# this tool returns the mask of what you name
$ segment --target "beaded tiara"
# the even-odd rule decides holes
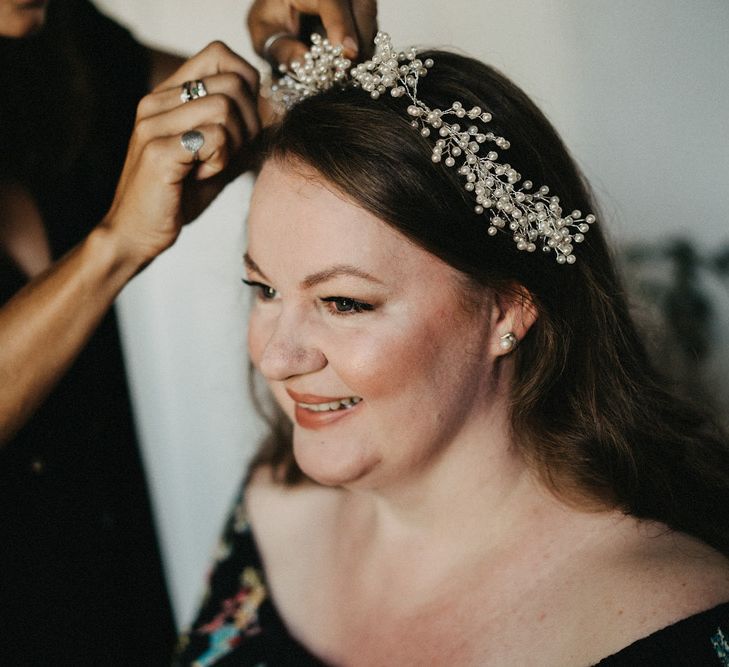
[[[582,242],[585,234],[596,219],[592,213],[584,216],[577,210],[564,214],[558,197],[550,194],[547,185],[536,188],[507,162],[501,162],[497,150],[489,150],[489,144],[506,151],[510,145],[508,140],[480,127],[489,123],[493,115],[477,106],[469,108],[457,100],[447,109],[430,108],[418,95],[418,82],[435,65],[432,59],[419,60],[415,47],[404,52],[394,50],[388,34],[380,32],[375,38],[375,52],[372,59],[356,65],[342,55],[342,48],[317,35],[312,35],[312,46],[303,61],[280,67],[283,77],[271,86],[270,97],[272,105],[286,111],[303,100],[338,85],[359,87],[375,99],[388,92],[393,97],[407,97],[410,102],[406,110],[411,124],[424,137],[435,137],[431,160],[457,170],[464,179],[464,188],[475,196],[474,213],[489,216],[488,234],[493,236],[501,231],[510,233],[519,250],[534,252],[540,246],[545,253],[553,252],[558,264],[575,263],[574,245]]]

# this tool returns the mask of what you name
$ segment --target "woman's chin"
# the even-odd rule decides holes
[[[298,437],[295,432],[293,451],[297,464],[307,476],[321,485],[330,486],[342,486],[355,483],[368,476],[377,465],[379,461],[378,457],[359,451],[352,451],[347,446],[333,448],[327,444]]]

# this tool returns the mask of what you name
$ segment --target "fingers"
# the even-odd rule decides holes
[[[242,147],[246,137],[234,103],[227,97],[223,95],[211,95],[188,104],[181,105],[171,111],[159,114],[139,121],[135,129],[135,135],[144,145],[157,138],[175,136],[202,125],[214,124],[225,128],[231,144],[231,150],[236,151]]]
[[[220,125],[212,123],[198,126],[179,135],[158,137],[148,142],[144,147],[141,158],[141,168],[145,174],[163,174],[163,180],[166,185],[178,185],[193,171],[197,180],[203,180],[223,172],[228,165],[231,153],[226,129]],[[192,147],[186,148],[183,141],[183,134],[194,132],[200,134],[200,142],[193,153]]]
[[[296,0],[295,4],[318,4],[318,13],[329,41],[333,44],[342,44],[347,57],[352,59],[369,57],[373,52],[374,40],[377,30],[377,0],[320,0],[314,3],[310,0]]]
[[[206,96],[189,102],[183,105],[180,98],[182,87],[177,87],[158,91],[147,96],[140,102],[137,111],[138,122],[146,121],[157,116],[171,112],[171,117],[163,120],[167,122],[161,126],[166,134],[176,133],[185,127],[189,127],[191,122],[201,122],[205,119],[200,114],[210,113],[216,114],[209,119],[226,124],[242,118],[247,137],[254,137],[260,129],[260,121],[257,111],[255,97],[250,90],[246,81],[237,73],[227,72],[203,79],[207,92]],[[238,114],[234,114],[228,102],[232,103]],[[231,132],[236,136],[241,133],[231,128]],[[224,120],[225,116],[237,116],[228,120]]]
[[[171,76],[160,84],[153,92],[182,86],[187,81],[201,79],[225,72],[229,72],[237,74],[245,80],[253,96],[258,95],[259,81],[258,71],[223,43],[218,41],[211,43],[185,63]]]
[[[308,50],[309,45],[302,43],[298,37],[301,14],[317,15],[320,19],[327,37],[334,44],[341,44],[344,48],[344,54],[352,59],[371,50],[371,46],[376,30],[376,0],[254,0],[248,15],[248,26],[255,51],[264,58],[289,65],[292,60],[300,60]],[[281,32],[287,35],[278,39],[265,50],[267,40]]]
[[[216,138],[222,130],[226,138],[225,151],[221,150],[204,161],[196,171],[197,178],[207,178],[218,170],[220,160],[241,151],[247,139],[253,138],[261,129],[256,103],[258,88],[258,75],[252,67],[229,49],[220,43],[213,43],[185,64],[139,103],[132,146],[143,147],[153,142],[168,146],[161,139],[178,137],[192,128],[211,127]],[[181,97],[184,81],[203,81],[206,94],[184,103]]]
[[[253,68],[221,43],[213,43],[186,63],[139,103],[135,126],[114,200],[106,218],[108,226],[124,241],[125,252],[145,264],[175,242],[182,225],[197,217],[231,179],[239,174],[247,164],[246,139],[255,135],[261,127],[256,108],[258,76]],[[182,86],[185,81],[203,81],[207,94],[185,103],[181,100]]]
[[[300,27],[299,20],[299,14],[292,8],[287,0],[255,0],[251,5],[247,17],[247,23],[253,47],[256,53],[261,57],[266,58],[274,53],[274,49],[282,49],[278,39],[267,54],[264,48],[268,39],[278,34],[287,34],[291,36],[288,41],[299,45],[300,55],[304,53],[306,47],[296,39]],[[281,60],[277,62],[291,62]]]
[[[198,162],[195,177],[200,180],[212,177],[222,172],[228,165],[230,153],[226,128],[218,124],[206,124],[193,129],[202,135],[203,144],[195,153],[183,147],[183,135],[171,138],[177,140],[182,153],[179,158],[180,164],[189,165]]]
[[[357,31],[351,5],[349,0],[293,0],[293,5],[300,11],[311,14],[317,14],[320,18],[328,39],[332,44],[337,45],[341,44],[344,48],[344,54],[349,58],[356,58],[359,50]]]
[[[295,61],[303,61],[304,55],[308,52],[309,47],[295,37],[288,35],[282,35],[269,47],[264,55],[271,64],[280,63],[289,64]]]
[[[374,39],[378,30],[377,15],[377,4],[376,0],[351,0],[354,19],[359,39],[360,51],[359,56],[364,59],[371,57],[374,49]]]

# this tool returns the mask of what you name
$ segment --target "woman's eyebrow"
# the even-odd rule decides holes
[[[265,274],[247,252],[243,256],[244,263],[248,270],[257,274],[261,276],[264,280],[269,280]]]
[[[301,282],[301,286],[306,289],[340,276],[353,276],[382,285],[385,283],[363,270],[351,265],[343,264],[338,264],[324,270],[309,275]]]
[[[331,267],[309,275],[301,281],[302,288],[307,289],[337,277],[342,276],[353,276],[382,285],[385,283],[367,272],[352,265],[342,264],[338,264]],[[269,280],[266,275],[246,251],[243,257],[244,262],[249,271],[253,272],[261,276],[264,280]]]

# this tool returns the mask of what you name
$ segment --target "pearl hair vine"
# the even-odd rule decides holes
[[[403,52],[394,51],[388,34],[380,32],[375,38],[375,52],[372,59],[356,65],[342,55],[342,48],[315,34],[311,37],[313,45],[302,61],[279,67],[284,77],[270,87],[270,98],[273,106],[284,112],[303,100],[338,85],[359,87],[375,100],[388,91],[393,98],[406,97],[411,101],[407,108],[410,123],[424,137],[436,136],[431,157],[432,161],[454,169],[465,179],[464,188],[475,195],[475,213],[491,216],[487,232],[491,237],[502,231],[511,233],[518,249],[533,253],[540,246],[545,253],[554,252],[558,264],[575,263],[574,245],[582,242],[585,234],[597,219],[592,213],[584,216],[578,209],[564,215],[558,196],[549,194],[549,188],[543,185],[535,190],[531,181],[523,180],[521,174],[508,163],[499,161],[499,154],[496,150],[481,151],[487,142],[504,151],[511,145],[508,140],[489,131],[482,131],[476,123],[489,124],[493,115],[477,106],[468,108],[461,102],[455,100],[448,109],[431,108],[418,97],[418,82],[435,65],[432,59],[419,60],[415,47]]]

